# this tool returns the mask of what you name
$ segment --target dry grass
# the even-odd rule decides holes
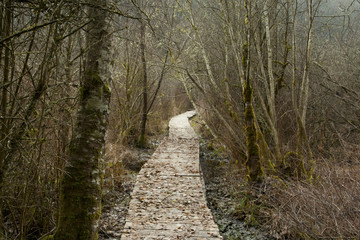
[[[137,160],[135,153],[120,144],[115,144],[107,143],[106,147],[105,162],[105,166],[104,187],[111,189],[117,186],[121,186],[121,183],[125,181],[130,172],[129,170],[125,168],[126,162],[130,162],[133,160]]]
[[[306,182],[289,179],[283,180],[277,177],[267,177],[263,183],[259,185],[247,185],[246,181],[242,177],[246,170],[241,167],[229,169],[229,174],[226,178],[229,185],[233,186],[233,191],[238,199],[238,209],[239,218],[251,225],[255,224],[274,237],[278,239],[360,239],[360,168],[359,147],[346,149],[347,153],[340,160],[319,159],[316,164],[315,174],[316,176],[314,183],[310,184]]]
[[[289,181],[279,184],[279,180],[272,180],[272,186],[267,194],[267,201],[273,209],[272,221],[271,227],[276,230],[281,238],[300,239],[359,239],[360,235],[360,163],[345,164],[322,159],[318,161],[317,166],[316,173],[318,177],[315,183],[311,185],[303,182],[297,182]]]

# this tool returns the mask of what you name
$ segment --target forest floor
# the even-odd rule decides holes
[[[105,185],[103,192],[103,199],[102,203],[103,207],[100,221],[99,240],[103,240],[107,239],[112,240],[116,240],[120,239],[126,222],[126,217],[128,210],[132,192],[135,184],[137,175],[140,169],[136,170],[132,170],[121,164],[121,176],[112,187]],[[148,161],[151,157],[156,147],[160,144],[160,140],[153,140],[151,144],[151,148],[136,148],[132,147],[127,150],[131,152],[133,157],[132,160],[137,161],[138,164],[141,165]]]
[[[200,162],[204,178],[206,190],[206,198],[208,206],[211,210],[215,221],[219,228],[220,233],[225,240],[261,240],[270,239],[269,235],[263,230],[256,227],[249,227],[244,218],[238,211],[239,199],[233,186],[228,180],[225,173],[231,168],[231,162],[224,156],[219,155],[216,151],[208,149],[206,141],[201,141],[200,146]],[[127,170],[122,183],[112,189],[105,189],[103,204],[103,212],[101,218],[99,240],[120,240],[126,220],[126,216],[131,198],[131,193],[136,180],[137,172]],[[153,149],[133,149],[140,161],[146,161],[152,156]],[[155,147],[160,142],[154,142]]]
[[[227,157],[220,154],[217,151],[208,149],[208,142],[203,140],[200,144],[200,162],[206,189],[206,196],[208,207],[211,209],[214,219],[218,226],[221,234],[225,240],[257,240],[274,239],[263,230],[258,227],[252,226],[246,222],[247,216],[241,211],[241,207],[240,205],[242,201],[239,191],[239,185],[237,180],[240,179],[239,172],[231,161]]]
[[[318,179],[312,186],[302,181],[295,181],[291,179],[283,180],[276,178],[268,177],[262,185],[249,190],[245,177],[245,169],[242,169],[235,163],[222,151],[222,147],[208,139],[205,135],[201,136],[200,125],[195,118],[191,124],[199,136],[200,142],[200,164],[205,184],[207,205],[210,209],[221,234],[225,240],[235,239],[239,240],[250,239],[258,240],[267,239],[300,239],[304,236],[309,236],[313,239],[334,239],[338,236],[346,236],[341,239],[359,239],[359,203],[358,199],[360,186],[359,169],[360,150],[357,145],[352,148],[347,148],[341,162],[328,162],[336,160],[319,159],[314,172]],[[113,184],[109,185],[105,177],[103,209],[100,225],[100,240],[111,239],[120,239],[124,226],[133,187],[139,170],[139,166],[131,166],[123,167],[127,164],[121,164]],[[129,152],[135,165],[140,165],[150,159],[156,148],[167,134],[159,135],[150,140],[148,149],[140,149],[132,147],[120,147],[113,155],[120,155]]]
[[[241,239],[246,240],[256,240],[271,239],[271,237],[262,230],[257,227],[249,227],[243,213],[239,209],[239,202],[241,202],[238,192],[238,187],[234,187],[235,182],[228,178],[226,172],[231,171],[233,165],[225,155],[219,154],[216,150],[208,148],[208,142],[204,140],[200,140],[200,163],[205,183],[207,205],[211,210],[215,221],[219,228],[221,234],[225,240]],[[101,217],[99,239],[102,240],[109,239],[111,240],[120,239],[123,232],[132,192],[136,179],[137,171],[125,170],[121,178],[121,182],[112,188],[104,189],[103,212]],[[154,149],[133,149],[134,154],[136,155],[139,162],[144,162],[151,158]],[[238,171],[234,171],[231,177],[233,179],[237,178]],[[158,145],[159,141],[153,143],[154,148]]]

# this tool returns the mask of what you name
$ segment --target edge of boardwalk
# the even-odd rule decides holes
[[[169,137],[165,138],[158,147],[150,159],[143,167],[139,173],[134,188],[131,199],[124,229],[121,239],[124,240],[144,239],[148,240],[163,239],[222,239],[217,226],[214,221],[210,210],[207,206],[205,195],[204,181],[201,174],[199,160],[199,140],[189,123],[188,118],[192,117],[196,114],[193,110],[171,118],[169,125]]]

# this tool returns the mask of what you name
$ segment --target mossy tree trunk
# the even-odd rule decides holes
[[[110,62],[111,51],[109,34],[107,20],[106,1],[100,1],[90,0],[88,3],[88,17],[93,21],[88,25],[86,38],[88,50],[86,57],[85,69],[81,85],[79,109],[77,115],[77,122],[70,145],[68,161],[66,165],[63,178],[61,183],[59,219],[54,239],[59,240],[85,239],[87,240],[98,239],[98,222],[101,212],[101,203],[102,181],[101,163],[105,142],[105,136],[107,127],[110,96],[110,90],[108,86],[111,77]]]
[[[255,115],[252,103],[253,90],[251,86],[250,67],[250,45],[250,31],[249,10],[250,6],[248,1],[245,1],[244,4],[246,12],[245,22],[246,32],[247,36],[246,41],[243,46],[243,54],[242,61],[244,72],[245,82],[245,86],[243,86],[243,99],[245,107],[244,108],[245,123],[246,139],[247,153],[246,166],[248,171],[247,175],[249,182],[260,182],[262,179],[264,173],[261,165],[261,161],[259,147],[257,143],[257,132],[255,124]]]
[[[257,143],[257,131],[255,125],[255,120],[254,122],[255,117],[253,108],[252,103],[252,98],[253,90],[250,84],[250,81],[247,81],[245,85],[244,92],[243,97],[244,95],[245,111],[245,123],[246,133],[247,153],[246,166],[248,170],[248,180],[251,182],[260,182],[263,175],[263,171],[260,160],[260,156],[259,147]]]

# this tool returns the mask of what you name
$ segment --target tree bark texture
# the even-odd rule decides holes
[[[2,190],[4,175],[5,174],[4,167],[5,159],[6,155],[7,137],[9,131],[8,126],[7,116],[8,94],[8,87],[10,67],[10,49],[7,45],[5,48],[3,75],[1,98],[0,112],[1,116],[0,123],[0,195]],[[1,9],[2,12],[3,10],[5,15],[4,18],[4,28],[2,28],[2,20],[0,25],[1,33],[5,36],[10,35],[11,19],[11,12],[10,7],[12,2],[9,0],[5,2],[5,10]],[[3,221],[2,212],[2,207],[0,206],[0,239],[3,237],[3,230],[2,225]],[[3,46],[0,46],[0,67],[1,65],[1,59]],[[3,18],[2,13],[1,11],[1,18]],[[0,205],[3,204],[0,201]]]
[[[6,152],[7,141],[8,129],[7,119],[8,99],[8,85],[9,81],[10,63],[10,47],[6,46],[5,48],[3,74],[2,88],[1,99],[0,112],[1,116],[0,123],[0,184],[2,184],[3,175],[4,173],[3,168]],[[11,4],[11,0],[6,1],[5,10],[4,9],[5,14],[4,21],[5,22],[4,27],[2,30],[4,37],[10,35],[11,20],[11,12],[10,8]]]
[[[247,153],[246,166],[248,170],[248,180],[251,182],[260,182],[263,175],[263,172],[260,161],[260,156],[259,147],[257,143],[257,132],[255,124],[255,115],[252,104],[252,98],[253,90],[251,86],[249,80],[245,85],[244,93],[245,113],[245,125],[246,131]]]
[[[143,84],[142,88],[143,92],[143,105],[142,114],[141,127],[141,131],[139,141],[139,146],[144,148],[145,144],[145,140],[146,126],[148,111],[148,107],[147,78],[147,68],[145,52],[146,48],[146,38],[145,34],[146,28],[145,22],[141,19],[141,25],[140,29],[141,39],[140,46],[141,50],[141,54],[143,77]]]
[[[77,122],[70,145],[68,161],[66,164],[63,178],[61,184],[59,221],[54,239],[59,240],[85,239],[89,240],[98,239],[98,223],[101,213],[102,173],[101,161],[104,149],[108,118],[109,109],[110,93],[109,83],[111,78],[111,62],[110,64],[111,48],[107,19],[106,5],[106,1],[100,1],[90,0],[88,7],[88,15],[92,22],[88,25],[86,38],[88,50],[86,58],[85,69],[80,90],[80,98],[79,109],[77,115]]]
[[[257,143],[257,131],[255,123],[255,114],[252,103],[253,90],[251,86],[251,82],[250,73],[251,69],[250,64],[250,25],[248,17],[249,15],[249,2],[246,0],[244,4],[246,12],[245,23],[246,28],[247,40],[243,46],[243,59],[242,64],[246,74],[245,75],[246,81],[243,92],[244,109],[245,125],[246,136],[247,154],[246,164],[247,170],[247,175],[248,181],[253,182],[261,182],[264,173],[261,165],[261,161],[259,147]]]

